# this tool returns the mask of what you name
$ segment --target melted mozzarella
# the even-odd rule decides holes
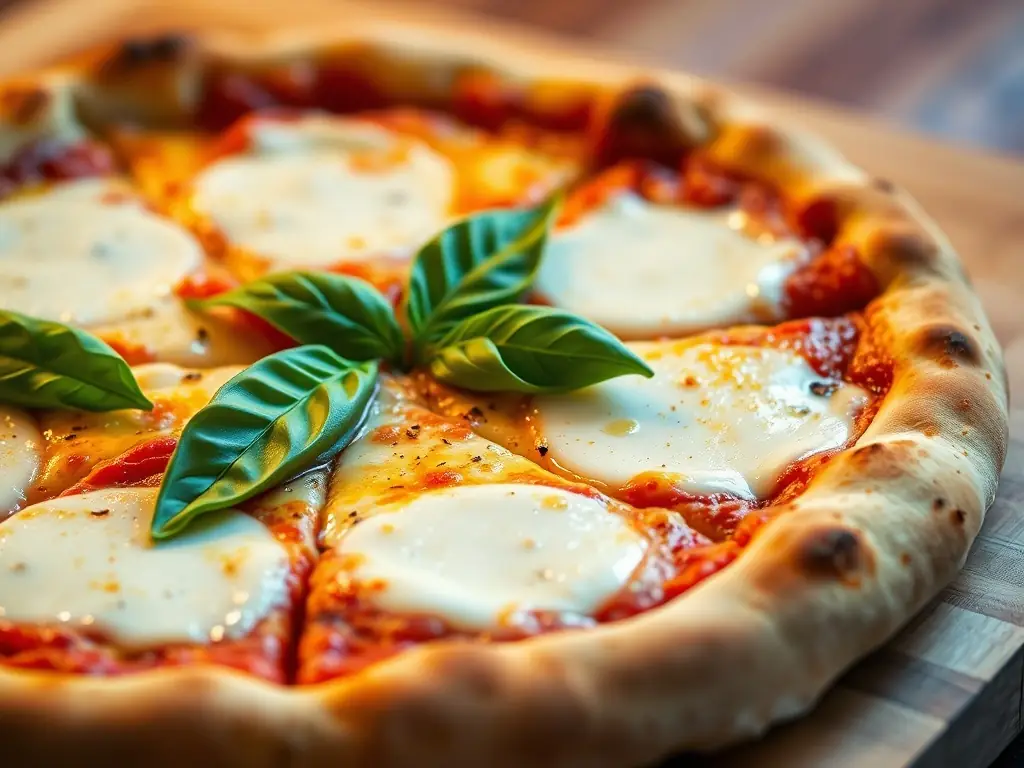
[[[452,479],[438,481],[447,484],[481,484],[498,482],[511,472],[522,478],[529,474],[546,476],[537,466],[478,436],[459,424],[454,432],[450,424],[408,401],[393,380],[385,380],[361,433],[340,455],[333,473],[321,538],[325,546],[334,547],[355,519],[378,514],[404,503],[423,486],[436,487],[431,477],[441,478],[447,472]]]
[[[175,642],[203,642],[244,635],[267,613],[287,600],[286,574],[289,566],[287,552],[260,522],[235,510],[204,515],[177,538],[153,545],[148,535],[157,489],[100,490],[31,506],[0,524],[0,617],[17,622],[46,625],[61,624],[85,627],[109,634],[121,644],[141,646]]]
[[[448,217],[453,187],[451,166],[445,159],[417,141],[401,139],[383,129],[346,119],[312,117],[297,121],[257,123],[252,132],[252,146],[248,154],[229,157],[214,164],[196,178],[194,207],[214,221],[232,244],[270,260],[274,269],[321,265],[387,254],[406,254],[442,228]]]
[[[559,489],[531,485],[496,484],[459,487],[421,494],[395,510],[369,518],[353,527],[341,541],[341,551],[355,556],[351,578],[372,586],[371,599],[382,609],[395,612],[436,614],[459,628],[486,629],[516,623],[518,613],[534,610],[588,615],[624,586],[643,558],[647,543],[623,518],[608,511],[600,501]]]
[[[653,205],[633,195],[622,195],[570,228],[554,235],[535,284],[539,294],[554,305],[585,316],[622,337],[635,339],[687,333],[716,326],[779,319],[783,282],[802,252],[802,245],[793,239],[762,243],[730,225],[728,214]]]
[[[168,299],[174,285],[201,264],[203,256],[199,243],[182,228],[135,205],[102,202],[89,197],[95,191],[87,187],[68,194],[44,195],[16,200],[0,206],[0,302],[6,308],[39,317],[86,326],[92,326],[145,316]]]
[[[133,372],[143,391],[155,403],[152,411],[126,409],[100,413],[72,411],[47,411],[40,414],[40,423],[47,441],[46,452],[46,465],[39,482],[42,494],[60,492],[85,475],[99,461],[117,456],[140,442],[179,432],[193,415],[207,404],[217,390],[242,368],[233,366],[197,371],[188,371],[169,364],[157,363],[133,367]]]
[[[638,343],[630,346],[655,370],[654,378],[622,377],[567,395],[537,397],[534,401],[542,435],[547,442],[550,459],[571,472],[620,489],[640,473],[653,472],[666,477],[682,491],[695,494],[726,493],[749,500],[769,496],[785,466],[808,455],[842,446],[850,438],[854,417],[866,401],[866,393],[855,386],[822,381],[804,359],[795,353],[766,348],[704,344]]]
[[[257,333],[242,333],[227,320],[207,313],[193,313],[179,300],[169,300],[155,307],[150,311],[127,322],[98,326],[90,330],[109,341],[143,349],[159,360],[184,366],[221,366],[252,363],[275,351],[271,341]]]
[[[26,492],[40,468],[42,448],[42,436],[39,428],[35,422],[27,413],[10,407],[0,406],[0,520],[5,512],[17,508],[26,499]]]

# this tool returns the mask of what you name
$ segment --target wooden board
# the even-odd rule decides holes
[[[1000,493],[961,576],[890,643],[850,671],[809,717],[773,732],[767,739],[699,762],[715,768],[756,765],[760,768],[809,768],[813,766],[876,768],[951,766],[971,768],[989,765],[1022,729],[1021,711],[1024,671],[1024,517],[1018,513],[1024,501],[1024,409],[1012,414],[1012,443]],[[908,188],[951,236],[967,264],[1007,354],[1013,395],[1024,400],[1024,315],[1019,306],[1024,287],[1019,254],[1024,238],[1024,164],[1015,160],[954,149],[885,128],[863,118],[798,98],[738,87],[830,138],[859,164]],[[284,4],[254,0],[179,0],[176,4],[135,0],[42,0],[13,14],[0,29],[0,72],[34,66],[104,38],[169,27],[192,28],[209,25],[240,29],[279,28],[285,22],[298,25],[342,23],[351,12],[370,12],[333,0],[289,0]],[[474,20],[469,24],[480,34],[509,38],[534,48],[595,54],[594,50],[510,25]],[[432,19],[467,26],[466,18],[451,12],[378,3],[371,12]],[[606,58],[622,59],[613,52],[600,51]]]

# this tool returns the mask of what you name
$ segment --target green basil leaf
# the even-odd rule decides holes
[[[462,322],[445,337],[433,351],[429,366],[433,377],[450,384],[475,391],[562,392],[582,388],[617,376],[637,374],[650,378],[654,374],[643,361],[606,330],[576,315],[547,307],[515,305],[496,308]]]
[[[270,355],[236,375],[186,424],[167,469],[156,504],[151,530],[153,538],[166,538],[177,534],[199,515],[238,504],[289,479],[313,463],[343,449],[358,431],[376,391],[377,363],[352,363],[323,346],[302,346]]]
[[[442,232],[419,251],[412,267],[405,306],[406,314],[418,351],[442,336],[461,320],[492,308],[517,301],[532,283],[541,260],[551,223],[560,204],[561,196],[556,196],[539,206],[528,209],[486,211],[466,218]]]
[[[370,284],[360,279],[330,273],[286,272],[248,283],[236,289],[196,303],[199,307],[214,306],[230,306],[247,311],[260,317],[301,344],[321,344],[350,360],[362,361],[383,358],[400,364],[404,355],[404,339],[390,302]]]
[[[74,409],[97,412],[128,408],[151,410],[154,406],[141,391],[127,363],[105,343],[87,332],[58,323],[29,317],[12,311],[0,310],[0,402],[31,408],[51,408]]]

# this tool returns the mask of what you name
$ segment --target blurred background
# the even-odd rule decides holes
[[[432,0],[430,4],[478,13],[605,45],[641,61],[683,69],[722,80],[754,83],[841,103],[951,142],[1024,155],[1024,0]],[[48,5],[56,7],[54,0],[0,0],[0,59],[4,53],[3,22]],[[91,0],[97,18],[73,20],[82,27],[77,39],[84,45],[108,6],[117,5],[117,0]],[[390,0],[376,0],[375,7],[387,6]],[[57,25],[67,27],[67,20],[56,19]]]
[[[1024,154],[1024,0],[446,0],[448,4],[535,25],[569,35],[594,39],[663,64],[719,79],[757,83],[843,103],[952,141]]]

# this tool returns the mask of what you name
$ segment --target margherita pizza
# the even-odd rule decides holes
[[[11,764],[398,766],[642,765],[680,751],[717,749],[806,712],[844,669],[889,637],[956,574],[992,501],[1007,442],[1006,384],[1000,350],[950,244],[904,193],[863,173],[813,138],[787,130],[702,82],[563,62],[431,32],[415,45],[382,29],[363,29],[346,42],[210,40],[170,36],[127,43],[0,86],[0,736]]]

